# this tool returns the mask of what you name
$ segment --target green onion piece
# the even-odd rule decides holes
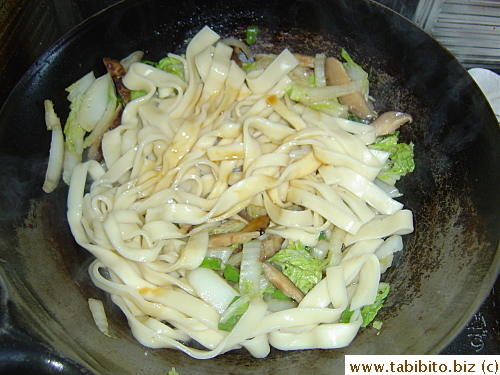
[[[246,43],[249,45],[254,44],[256,41],[258,32],[258,28],[256,27],[249,27],[247,28],[246,37]]]
[[[199,267],[217,270],[221,270],[222,268],[222,261],[220,258],[210,257],[205,257]]]
[[[226,265],[224,269],[223,274],[224,278],[230,281],[232,281],[238,283],[240,279],[240,274],[239,269],[231,265]]]

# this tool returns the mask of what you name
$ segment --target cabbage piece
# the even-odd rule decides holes
[[[105,311],[102,301],[92,298],[88,298],[88,304],[92,315],[98,329],[104,334],[109,335],[108,328],[108,322]]]
[[[317,87],[323,87],[327,85],[326,80],[325,71],[325,67],[326,55],[322,53],[320,54],[316,54],[315,58],[314,71],[314,86]]]
[[[352,59],[345,49],[342,49],[341,54],[342,58],[347,61],[343,63],[343,65],[351,80],[357,80],[368,79],[368,73]]]
[[[377,295],[373,304],[366,306],[362,307],[361,313],[363,320],[361,327],[365,327],[373,321],[377,314],[380,309],[382,308],[386,298],[390,291],[390,286],[388,283],[380,282],[378,290]]]
[[[246,225],[243,221],[233,219],[229,219],[229,220],[222,222],[220,225],[209,228],[209,235],[224,233],[238,232],[242,230],[245,226]]]
[[[321,112],[325,113],[333,117],[347,118],[348,114],[348,107],[339,103],[340,102],[332,100],[330,101],[326,101],[317,103],[309,106],[311,108]]]
[[[363,321],[361,327],[365,327],[369,325],[374,319],[379,311],[383,306],[385,299],[390,291],[390,284],[382,282],[379,285],[377,294],[374,303],[370,305],[365,306],[361,309],[361,313]],[[349,323],[352,315],[355,312],[350,310],[350,306],[348,306],[342,314],[340,319],[340,323]],[[373,323],[375,326],[380,328],[382,326],[382,322]]]
[[[239,290],[241,294],[247,294],[253,298],[260,295],[260,279],[262,264],[259,260],[261,246],[259,241],[251,241],[243,244],[242,257],[240,271]]]
[[[369,95],[369,88],[368,73],[352,59],[346,50],[342,49],[341,54],[342,58],[347,61],[342,64],[344,67],[351,80],[363,82],[362,89],[361,93],[364,95],[365,100],[367,100]]]
[[[226,310],[233,300],[238,294],[217,272],[206,268],[197,268],[186,273],[186,277],[196,294],[200,298],[221,314]]]
[[[175,75],[182,79],[184,79],[184,66],[182,62],[176,58],[167,56],[159,61],[154,66],[164,71]]]
[[[269,283],[269,284],[263,291],[263,295],[267,294],[269,297],[278,300],[288,300],[293,301],[293,298],[286,296],[283,292],[273,285]]]
[[[78,94],[70,104],[70,112],[67,118],[64,128],[65,143],[63,177],[64,182],[69,185],[69,184],[74,166],[81,162],[83,151],[83,140],[86,132],[77,120],[77,114],[83,101],[83,94]]]
[[[52,101],[46,99],[44,102],[45,113],[45,117],[47,129],[51,131],[51,143],[47,168],[43,185],[43,190],[47,193],[52,192],[57,186],[61,177],[63,168],[64,152],[64,136],[59,117],[56,115]]]
[[[92,131],[97,126],[100,128],[108,122],[114,113],[114,108],[116,104],[116,96],[113,82],[109,74],[104,75],[96,79],[92,71],[65,89],[69,92],[68,99],[71,103],[70,110],[64,128],[65,144],[63,178],[64,182],[69,184],[71,177],[73,168],[82,160],[83,151],[86,146],[84,143],[84,138],[88,131]]]
[[[391,154],[377,177],[388,184],[393,185],[403,176],[413,171],[415,167],[414,158],[414,147],[413,143],[408,144],[404,143],[398,143],[399,130],[390,135],[378,137],[374,143],[367,147],[377,150],[385,151]]]
[[[368,80],[352,80],[348,83],[334,86],[316,87],[309,87],[292,82],[287,89],[286,92],[291,99],[299,102],[305,105],[309,105],[320,102],[332,100],[336,98],[357,92],[359,92],[366,95],[368,88]]]
[[[243,314],[245,313],[249,306],[250,302],[250,297],[245,295],[241,297],[236,296],[221,316],[218,326],[219,330],[230,332],[238,322]]]
[[[147,93],[147,91],[145,90],[131,90],[131,100],[134,100],[138,98],[146,95]]]
[[[76,81],[65,89],[69,93],[67,97],[68,101],[73,102],[77,96],[86,92],[86,91],[92,84],[96,79],[93,70]]]
[[[88,132],[92,131],[104,116],[108,107],[108,103],[112,101],[114,105],[116,102],[115,87],[110,74],[108,73],[94,80],[82,96],[77,116],[77,121],[82,128]]]
[[[282,272],[305,294],[317,284],[322,278],[322,262],[314,257],[307,251],[305,246],[299,241],[290,241],[287,247],[279,251],[272,257],[269,260],[280,267]]]

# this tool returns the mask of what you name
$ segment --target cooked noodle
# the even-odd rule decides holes
[[[284,350],[344,347],[352,341],[362,324],[361,309],[374,302],[379,287],[380,275],[387,267],[387,258],[403,247],[399,237],[413,230],[412,214],[374,183],[388,155],[367,148],[376,138],[373,126],[330,116],[289,99],[284,93],[291,81],[288,74],[299,61],[286,49],[265,69],[247,73],[231,60],[232,48],[219,40],[217,33],[205,26],[189,43],[185,57],[175,56],[184,63],[185,80],[139,61],[131,65],[123,81],[130,90],[145,90],[146,94],[128,103],[124,109],[121,125],[105,133],[102,139],[103,164],[92,160],[77,165],[73,170],[68,200],[68,218],[75,240],[97,258],[90,267],[90,275],[95,285],[107,292],[127,317],[132,333],[141,344],[154,348],[176,348],[195,358],[207,359],[237,348],[245,348],[255,357],[267,357],[271,346]],[[286,300],[281,308],[262,296],[266,281],[261,276],[262,262],[256,260],[262,240],[273,234],[281,236],[286,242],[299,241],[307,247],[316,247],[323,232],[329,244],[322,254],[325,264],[321,280],[298,302]],[[237,256],[234,246],[209,247],[215,228],[224,223],[233,222],[245,226],[249,220],[238,213],[250,207],[260,207],[270,216],[270,222],[264,234],[243,244],[242,271],[256,281],[249,288],[226,281],[216,270],[198,267],[209,254],[217,251],[226,259]],[[230,332],[218,329],[221,319],[234,297],[247,299],[248,308]],[[348,322],[339,322],[348,305],[353,313]],[[197,349],[190,345],[192,339],[207,349]]]

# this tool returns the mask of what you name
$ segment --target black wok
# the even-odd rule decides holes
[[[498,148],[500,133],[495,117],[482,94],[456,59],[425,33],[397,14],[373,2],[360,0],[298,1],[196,0],[172,3],[159,0],[138,0],[123,2],[92,18],[63,38],[44,54],[16,86],[0,113],[0,278],[2,290],[2,330],[7,333],[21,326],[27,335],[48,348],[47,361],[56,357],[74,365],[75,372],[148,374],[165,373],[173,366],[182,374],[248,374],[341,373],[345,354],[434,354],[444,348],[469,320],[486,296],[498,273],[500,258],[498,247],[500,228],[500,155]],[[62,185],[52,194],[46,195],[41,191],[50,140],[44,124],[43,99],[52,98],[61,117],[65,118],[66,102],[64,88],[90,70],[103,73],[102,57],[122,58],[134,50],[143,49],[150,60],[161,58],[169,51],[181,51],[185,41],[206,23],[222,35],[241,37],[245,26],[258,25],[262,31],[257,48],[263,51],[278,51],[285,47],[304,53],[325,52],[338,55],[340,46],[346,48],[358,62],[369,69],[377,110],[395,109],[411,113],[416,121],[403,130],[403,138],[416,144],[416,170],[399,185],[404,194],[401,200],[415,215],[415,233],[406,237],[406,247],[385,276],[393,291],[380,315],[385,324],[378,336],[376,330],[366,329],[346,349],[285,352],[273,350],[267,359],[254,359],[243,350],[231,352],[212,360],[199,361],[173,350],[153,350],[142,347],[132,338],[123,315],[110,303],[106,304],[114,340],[97,331],[87,306],[87,298],[107,298],[89,282],[87,271],[91,256],[73,242],[66,220],[66,187]]]

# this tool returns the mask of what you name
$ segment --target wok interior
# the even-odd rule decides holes
[[[11,304],[7,311],[13,328],[19,327],[50,344],[59,354],[100,373],[166,373],[173,365],[182,374],[238,373],[243,374],[295,374],[307,369],[317,374],[342,372],[344,354],[418,354],[438,352],[458,333],[479,306],[493,282],[498,270],[499,199],[495,187],[499,185],[499,156],[496,150],[500,136],[493,113],[475,85],[456,60],[427,35],[393,12],[375,3],[363,1],[258,1],[251,4],[242,0],[227,2],[217,0],[185,2],[174,6],[159,0],[124,2],[93,18],[61,40],[30,70],[13,92],[0,115],[0,153],[3,187],[1,209],[1,272]],[[148,60],[157,60],[170,51],[182,51],[185,41],[206,23],[223,36],[243,37],[246,26],[257,25],[261,31],[255,50],[277,53],[284,48],[303,53],[323,52],[338,56],[342,46],[364,67],[368,67],[372,82],[371,95],[377,99],[376,109],[405,111],[413,115],[415,123],[402,129],[402,138],[416,144],[416,171],[398,184],[404,195],[400,200],[415,214],[415,233],[405,237],[406,247],[383,277],[392,284],[392,292],[379,316],[384,322],[380,335],[375,329],[363,329],[350,346],[342,350],[272,351],[266,359],[255,359],[242,349],[205,361],[199,361],[173,350],[143,348],[133,339],[123,314],[90,282],[87,271],[91,256],[75,244],[66,221],[66,187],[62,186],[54,193],[46,195],[41,191],[50,140],[44,125],[43,99],[52,98],[62,119],[68,114],[64,88],[90,70],[103,75],[102,57],[122,58],[134,50],[144,50]],[[87,305],[89,297],[105,299],[112,339],[97,331]]]

